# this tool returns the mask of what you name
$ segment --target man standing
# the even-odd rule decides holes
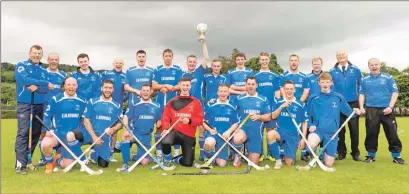
[[[124,84],[125,91],[130,93],[129,98],[127,99],[132,100],[134,96],[135,96],[137,100],[140,96],[140,92],[142,84],[152,84],[154,70],[150,67],[147,67],[146,62],[146,57],[147,59],[146,52],[143,50],[138,50],[136,54],[137,64],[136,66],[128,68],[127,72],[126,73],[125,86]]]
[[[281,76],[280,85],[281,83],[280,90],[283,97],[285,92],[284,87],[284,83],[287,81],[291,81],[294,83],[295,87],[295,91],[294,95],[296,99],[300,100],[301,102],[305,103],[308,98],[310,90],[308,83],[308,81],[307,76],[299,71],[299,56],[292,54],[289,58],[289,70],[283,73]],[[307,155],[308,153],[306,149],[301,150],[301,160],[308,162],[308,158]]]
[[[68,148],[77,156],[80,156],[82,153],[79,141],[77,139],[80,137],[75,137],[74,130],[79,129],[81,122],[81,118],[86,106],[86,99],[77,95],[76,91],[78,87],[77,80],[69,76],[64,82],[64,92],[55,96],[50,100],[48,105],[44,114],[44,122],[62,141],[67,143]],[[41,148],[46,161],[46,166],[45,173],[52,173],[53,169],[56,164],[64,168],[71,164],[74,160],[70,153],[61,146],[53,135],[48,131],[42,141]],[[53,159],[53,149],[57,149],[55,157]]]
[[[48,105],[48,104],[52,97],[56,96],[58,94],[62,93],[62,86],[63,82],[67,76],[65,72],[61,70],[58,69],[59,61],[59,55],[56,53],[50,53],[47,60],[49,65],[47,69],[48,77],[49,82],[53,84],[54,88],[47,93],[44,98],[44,104],[43,108],[45,113],[45,109]],[[38,146],[40,150],[41,157],[40,161],[35,165],[37,166],[41,166],[45,165],[45,157],[44,157],[42,152],[41,151],[41,143],[46,134],[46,130],[43,126],[41,133],[40,139],[38,142]]]
[[[206,128],[204,150],[206,158],[210,158],[214,155],[215,151],[218,151],[224,143],[223,139],[222,139],[216,134],[218,133],[222,134],[226,140],[229,138],[231,133],[238,127],[238,117],[236,108],[230,103],[228,99],[229,93],[229,87],[225,84],[221,84],[218,89],[217,96],[218,94],[218,99],[211,102],[208,102],[205,111],[205,119],[210,125],[210,126],[205,123],[202,125]],[[228,157],[228,150],[226,146],[216,157],[215,163],[219,166],[222,167],[226,166]]]
[[[160,119],[162,111],[160,106],[157,102],[153,102],[151,99],[152,90],[150,84],[143,84],[140,90],[141,100],[139,101],[130,101],[126,112],[123,119],[124,124],[131,130],[133,135],[148,149],[150,149],[152,140],[152,133],[156,123],[156,127],[160,127],[161,123]],[[127,130],[122,133],[121,154],[122,152],[123,166],[117,171],[123,172],[127,172],[128,168],[128,163],[130,159],[130,149],[133,143],[137,143],[133,136]],[[136,161],[146,152],[141,146],[137,144],[137,151],[135,161]],[[149,165],[149,156],[146,156],[141,162],[142,165]]]
[[[246,93],[237,96],[235,101],[237,106],[237,110],[240,120],[246,118],[247,115],[250,114],[250,120],[246,122],[241,129],[236,129],[239,130],[233,138],[234,146],[240,151],[243,147],[243,143],[247,142],[248,148],[249,158],[253,163],[258,164],[259,162],[260,156],[262,153],[262,144],[263,130],[264,122],[267,122],[271,120],[271,115],[270,106],[267,98],[261,95],[256,92],[257,86],[257,82],[255,77],[250,76],[246,78]],[[237,168],[241,166],[241,157],[237,152],[234,158],[233,165]]]
[[[394,163],[401,164],[405,164],[405,161],[401,158],[400,153],[402,150],[402,144],[397,133],[397,125],[394,113],[393,108],[398,98],[398,89],[394,78],[389,74],[380,72],[380,62],[378,58],[373,58],[368,61],[368,66],[370,70],[370,74],[364,77],[362,80],[359,99],[360,109],[362,113],[366,113],[366,132],[365,147],[368,153],[364,162],[368,163],[375,162],[375,159],[378,146],[378,139],[380,127],[380,124],[382,124],[385,134],[389,144],[389,150],[391,153]],[[366,106],[366,112],[364,108],[364,101]]]
[[[303,150],[305,146],[305,142],[301,139],[298,130],[292,120],[293,116],[296,122],[296,123],[302,127],[302,132],[305,137],[307,132],[308,117],[306,109],[305,104],[298,99],[296,99],[294,95],[296,89],[295,84],[289,80],[284,83],[283,90],[284,88],[284,94],[282,98],[276,99],[274,105],[273,104],[274,109],[271,115],[272,119],[276,119],[277,123],[278,129],[269,131],[267,135],[268,141],[267,143],[270,149],[271,154],[275,157],[276,161],[274,169],[280,169],[282,166],[282,162],[280,158],[280,154],[278,148],[279,143],[281,148],[284,152],[284,161],[287,166],[295,165],[297,148]]]
[[[172,63],[173,59],[173,51],[170,49],[164,49],[162,57],[163,55],[164,64],[157,67],[154,71],[153,76],[152,87],[154,91],[158,91],[156,98],[156,102],[160,104],[161,107],[165,107],[169,100],[173,98],[177,95],[177,91],[179,91],[179,83],[182,77],[183,72],[181,68],[177,65]],[[158,157],[162,157],[162,151],[159,143],[156,148]],[[155,141],[159,140],[161,131],[161,130],[157,128],[155,136]],[[174,145],[174,151],[175,155],[179,155],[180,145]]]
[[[47,72],[42,63],[40,62],[43,56],[43,50],[41,46],[37,45],[33,45],[29,51],[29,59],[25,61],[17,63],[14,74],[16,79],[16,92],[18,129],[15,144],[16,162],[15,166],[17,174],[26,174],[26,164],[31,161],[27,161],[30,123],[30,114],[32,114],[33,118],[37,115],[41,118],[43,117],[43,113],[44,93],[54,88],[53,84],[49,83],[47,76]],[[32,135],[31,148],[32,146],[31,154],[33,154],[41,133],[41,123],[35,119],[32,119]],[[45,92],[38,92],[43,91]]]
[[[219,85],[221,84],[225,84],[226,82],[226,76],[221,74],[221,70],[222,66],[221,61],[217,59],[212,60],[211,69],[211,73],[209,73],[205,74],[204,79],[204,92],[206,103],[210,101],[215,100],[218,98],[217,94]]]
[[[190,94],[201,102],[203,108],[204,107],[203,92],[203,87],[204,75],[206,71],[208,59],[209,58],[208,54],[208,50],[206,44],[206,40],[204,39],[198,39],[201,40],[202,46],[202,51],[203,59],[202,64],[198,67],[196,69],[197,63],[197,57],[193,55],[188,56],[187,59],[187,72],[183,73],[182,77],[185,78],[189,78],[191,81],[191,89]],[[204,130],[202,126],[198,126],[199,134],[199,141],[198,139],[200,150],[200,155],[199,160],[202,161],[204,160],[204,153],[203,149],[204,143]]]
[[[258,84],[257,91],[260,94],[265,97],[266,97],[269,102],[269,105],[272,106],[274,101],[274,97],[279,98],[280,96],[279,76],[273,72],[269,69],[270,57],[270,55],[266,52],[261,52],[259,58],[259,62],[261,66],[261,67],[260,71],[255,74],[256,79]],[[276,128],[276,125],[275,120],[272,120],[264,124],[267,132]],[[271,152],[267,151],[266,159],[274,160],[273,159],[269,153]],[[263,160],[263,157],[261,157],[260,160]],[[267,141],[267,137],[266,135],[266,139]],[[263,147],[262,145],[262,149],[263,151]]]
[[[330,73],[334,83],[334,91],[344,96],[350,107],[355,108],[359,108],[358,99],[358,93],[362,74],[359,68],[348,61],[348,54],[344,51],[339,51],[336,53],[337,61],[338,61],[335,65],[330,71]],[[351,147],[351,155],[354,161],[360,161],[359,140],[359,117],[351,119],[348,123],[349,131],[350,129]],[[338,149],[337,147],[338,155],[337,160],[341,160],[345,159],[347,151],[345,140],[345,134],[346,130],[345,127],[339,133]],[[342,114],[341,113],[340,126],[346,120],[347,116]]]
[[[86,53],[82,53],[77,56],[77,61],[79,65],[79,66],[76,71],[75,71],[71,73],[71,77],[75,78],[77,80],[78,86],[78,92],[77,90],[78,95],[84,97],[87,101],[92,98],[96,98],[100,96],[101,92],[101,82],[100,75],[89,66],[89,57]]]
[[[180,85],[180,95],[171,99],[164,109],[162,117],[162,129],[163,127],[162,136],[163,136],[173,123],[180,118],[182,119],[166,137],[161,141],[165,162],[168,166],[172,161],[171,148],[172,145],[177,144],[181,145],[182,149],[182,154],[175,157],[174,162],[190,168],[193,165],[196,141],[195,135],[197,126],[202,125],[204,117],[203,114],[203,109],[199,100],[191,96],[189,92],[191,88],[191,82],[189,78],[182,78]]]
[[[323,58],[317,57],[312,59],[312,72],[309,74],[307,74],[307,83],[310,89],[309,92],[309,96],[320,94],[321,89],[318,83],[318,79],[323,72],[322,69],[323,64],[322,59]]]
[[[245,65],[246,57],[244,53],[237,53],[234,58],[237,66],[237,67],[229,70],[226,75],[227,79],[226,83],[230,86],[230,98],[231,100],[235,100],[238,95],[245,94],[246,92],[246,78],[253,75],[253,73],[252,69],[245,67]]]
[[[126,82],[126,76],[124,72],[122,72],[123,67],[125,62],[121,59],[118,58],[113,61],[113,67],[115,67],[111,70],[107,70],[101,73],[101,79],[102,81],[107,80],[111,80],[113,83],[113,90],[112,97],[114,101],[118,103],[123,107],[123,102],[127,101],[127,96],[124,92],[124,85]],[[113,133],[115,134],[112,134],[112,141],[110,145],[111,149],[111,154],[110,161],[113,162],[117,162],[113,155],[116,142],[117,138],[117,133]]]

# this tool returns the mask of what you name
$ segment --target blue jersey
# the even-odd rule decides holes
[[[253,75],[253,73],[252,69],[245,67],[241,70],[236,67],[229,70],[226,75],[226,84],[230,86],[232,85],[237,86],[245,86],[246,82],[246,78]],[[230,99],[235,99],[238,95],[236,94],[230,94]]]
[[[55,72],[49,71],[47,68],[48,76],[48,80],[50,83],[54,85],[54,89],[50,91],[45,95],[44,99],[44,103],[46,104],[50,101],[52,97],[63,92],[61,88],[64,81],[67,76],[67,75],[64,71],[58,70]]]
[[[395,81],[393,77],[386,73],[380,72],[376,77],[371,73],[363,78],[361,82],[360,90],[360,94],[365,95],[365,103],[366,107],[374,107],[383,108],[388,107],[393,93],[398,93],[398,89]]]
[[[203,102],[203,87],[204,75],[206,71],[206,70],[201,64],[200,66],[196,68],[193,72],[185,72],[182,74],[182,78],[190,78],[191,80],[191,85],[190,94],[194,97],[198,99],[199,101]]]
[[[83,117],[89,119],[91,123],[95,133],[98,135],[104,133],[105,129],[109,127],[117,121],[117,117],[121,115],[122,111],[121,105],[117,102],[111,99],[112,100],[105,100],[100,97],[98,98],[94,98],[89,100],[86,106],[86,108],[84,112]]]
[[[286,133],[284,134],[294,135],[298,134],[298,131],[292,120],[293,116],[298,126],[299,125],[307,120],[308,122],[308,116],[306,108],[304,103],[297,99],[295,99],[295,101],[294,99],[288,108],[287,108],[290,113],[290,115],[285,108],[282,109],[279,115],[276,120],[277,122],[277,128],[280,133]],[[287,100],[283,98],[278,98],[280,99],[274,98],[275,102],[273,107],[273,111],[277,110],[281,105],[287,101]]]
[[[174,86],[175,86],[180,82],[183,73],[181,69],[178,65],[173,65],[169,67],[165,67],[164,65],[159,65],[154,71],[153,77],[153,81],[157,82],[157,83],[162,85],[164,84],[168,84]],[[166,93],[166,99],[164,99],[164,95],[162,92],[158,92],[156,99],[156,103],[157,101],[163,108],[164,106],[164,100],[167,104],[168,101],[177,95],[177,92],[170,92],[170,91]]]
[[[333,91],[343,95],[347,102],[353,102],[358,100],[358,95],[360,83],[361,77],[362,79],[362,74],[358,67],[355,66],[348,62],[348,63],[345,75],[344,74],[340,68],[342,67],[338,65],[338,62],[330,71],[330,73],[332,77],[334,85],[333,86]]]
[[[51,129],[53,129],[61,135],[65,137],[67,133],[75,129],[79,129],[81,124],[81,118],[86,107],[86,100],[82,97],[76,94],[75,96],[71,97],[67,96],[65,93],[61,93],[51,98],[44,114],[44,123]]]
[[[133,131],[135,133],[143,135],[152,133],[155,124],[161,117],[162,109],[159,103],[153,102],[150,100],[146,102],[141,99],[140,101],[136,102],[134,101],[130,102],[126,111],[125,115],[128,119],[129,125]]]
[[[209,73],[204,75],[204,93],[206,101],[208,101],[212,99],[216,99],[218,98],[217,91],[218,93],[218,88],[220,84],[225,84],[226,82],[226,76],[224,75],[218,74],[220,75],[214,76],[213,74]]]
[[[234,103],[237,107],[237,111],[239,116],[240,122],[247,117],[248,114],[253,113],[260,115],[268,114],[272,113],[271,112],[270,106],[268,100],[264,96],[257,94],[253,96],[251,96],[245,93],[245,94],[238,95],[237,98]],[[263,129],[263,126],[264,122],[258,120],[253,122],[250,118],[243,127],[243,129],[250,130],[257,133],[261,133]]]
[[[129,86],[140,91],[143,84],[148,84],[152,85],[153,75],[154,71],[153,68],[145,66],[143,67],[137,66],[128,68],[126,75],[125,84],[129,84]],[[129,95],[129,99],[130,99],[135,95],[131,94]]]
[[[276,91],[280,89],[279,84],[279,76],[273,72],[269,70],[270,71],[260,71],[255,74],[256,79],[258,84],[257,91],[257,93],[261,94],[261,95],[266,97],[269,102],[270,105],[272,105],[274,100],[275,95],[275,91]]]
[[[314,74],[316,73],[312,72],[309,74],[307,74],[307,80],[308,88],[310,88],[309,95],[312,95],[319,94],[321,91],[319,84],[319,76],[323,73],[322,71],[318,74]]]
[[[114,90],[112,96],[114,100],[115,101],[121,104],[127,100],[127,96],[124,91],[124,85],[126,82],[126,76],[124,72],[119,72],[114,69],[112,70],[107,70],[101,73],[101,80],[109,80],[113,81],[114,85]]]
[[[308,89],[308,87],[307,78],[305,74],[300,72],[296,73],[292,73],[292,72],[287,71],[282,74],[281,75],[280,83],[280,87],[284,87],[284,83],[289,80],[295,83],[295,92],[294,97],[295,95],[296,99],[300,99],[303,93],[304,89]]]
[[[39,87],[37,91],[45,91],[43,92],[34,92],[34,104],[44,104],[44,98],[45,94],[48,90],[48,74],[42,63],[38,64],[33,64],[30,59],[22,62],[17,63],[14,74],[16,81],[16,102],[21,103],[31,104],[31,92],[26,88],[31,85],[35,85]]]
[[[326,93],[320,92],[322,93],[310,96],[308,103],[308,107],[309,125],[317,126],[317,130],[326,134],[334,134],[337,130],[341,124],[340,123],[340,111],[344,114],[349,116],[353,111],[346,101],[343,96],[339,94],[334,92]]]
[[[209,122],[210,126],[210,127],[214,128],[221,134],[228,130],[232,125],[238,122],[238,116],[236,108],[229,102],[228,101],[223,103],[218,100],[217,100],[212,103],[208,102],[205,108],[205,120]]]
[[[80,96],[84,97],[87,101],[92,98],[96,98],[100,96],[101,94],[101,80],[100,76],[97,71],[96,73],[90,66],[89,68],[90,72],[86,74],[81,73],[79,66],[77,69],[78,70],[71,73],[71,77],[75,78],[77,80],[78,84],[77,94]]]

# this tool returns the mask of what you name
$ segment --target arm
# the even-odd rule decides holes
[[[240,89],[240,87],[232,85],[229,87],[229,90],[230,94],[237,94],[239,95],[245,93],[245,89],[243,90]]]
[[[98,138],[95,133],[91,123],[89,119],[88,118],[84,118],[83,121],[84,126],[87,132],[89,133],[93,140],[97,139]]]
[[[29,77],[29,75],[24,66],[22,63],[18,63],[20,64],[17,64],[14,74],[15,76],[16,82],[18,82],[25,86],[33,85],[40,86],[46,86],[50,83],[46,80],[40,80]]]
[[[165,87],[165,85],[162,85],[155,81],[152,81],[152,86],[153,90],[158,91]]]
[[[300,99],[302,102],[305,102],[308,97],[310,89],[308,88],[304,88],[303,91],[303,93]]]
[[[279,89],[275,91],[275,97],[277,98],[281,98],[281,93],[280,89]]]
[[[208,51],[206,43],[206,40],[203,40],[202,43],[202,51],[203,59],[202,66],[205,70],[207,67],[207,65],[209,57]]]
[[[130,86],[129,84],[125,84],[124,86],[124,90],[127,92],[133,93],[139,96],[140,96],[140,90],[135,89]]]
[[[397,92],[393,92],[395,93],[392,93],[392,95],[389,105],[390,108],[393,108],[394,107],[399,95]]]
[[[259,120],[263,122],[267,122],[271,120],[271,114],[269,113],[261,115],[260,114]]]
[[[190,119],[190,122],[191,126],[195,127],[203,124],[204,115],[203,113],[203,109],[200,102],[197,100],[195,100],[194,103],[195,103],[194,114],[193,113]]]
[[[359,97],[359,104],[361,111],[364,110],[365,95],[364,94],[360,94]]]

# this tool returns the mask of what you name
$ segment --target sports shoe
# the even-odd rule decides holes
[[[46,165],[46,161],[42,159],[40,159],[37,164],[36,164],[33,166],[38,167]]]
[[[116,142],[115,146],[114,147],[114,153],[120,153],[121,152],[120,145],[121,145],[120,142]]]
[[[279,170],[277,169],[281,169],[282,165],[282,161],[280,160],[276,160],[275,162],[274,169]]]
[[[121,168],[117,168],[116,171],[119,172],[128,172],[128,168],[129,168],[128,164],[123,164]]]
[[[54,167],[55,166],[51,163],[46,163],[45,168],[45,173],[49,174],[52,173],[53,173]]]
[[[393,159],[393,163],[402,164],[406,164],[404,160],[400,157],[396,157],[394,158]]]
[[[301,155],[300,160],[304,161],[305,162],[309,162],[309,155],[308,157],[305,153],[305,155]]]
[[[160,162],[161,161],[163,160],[163,154],[161,153],[157,153],[156,156]]]
[[[269,160],[273,162],[277,161],[275,159],[275,158],[270,155],[267,155],[267,157],[265,159]]]
[[[117,162],[117,161],[114,156],[115,155],[111,155],[110,158],[110,162]]]
[[[58,153],[54,156],[52,164],[54,166],[56,166],[58,161],[62,156],[62,155]]]
[[[338,154],[338,156],[334,159],[337,160],[342,160],[346,158],[346,154]]]
[[[365,160],[363,162],[367,163],[371,163],[376,161],[375,158],[375,157],[370,156],[366,156]]]
[[[241,156],[238,154],[236,154],[234,158],[233,165],[234,167],[239,168],[240,168],[241,164]]]
[[[261,155],[259,159],[259,162],[262,162],[264,159],[264,155]]]
[[[96,161],[93,160],[91,156],[95,151],[94,149],[91,149],[89,152],[88,156],[85,160],[85,164],[87,164],[88,165],[91,161],[91,163],[96,164]]]
[[[21,167],[16,167],[16,174],[26,175],[27,174],[26,167],[20,166]]]

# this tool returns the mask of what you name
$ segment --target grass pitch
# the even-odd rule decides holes
[[[342,161],[336,161],[335,166],[337,171],[333,173],[327,173],[316,167],[307,172],[297,172],[294,167],[285,167],[280,170],[271,169],[264,171],[258,171],[253,168],[249,174],[241,175],[206,176],[171,176],[171,171],[162,176],[163,171],[158,169],[149,171],[147,166],[138,166],[130,174],[117,173],[115,169],[121,166],[121,154],[115,154],[115,158],[120,162],[110,164],[109,168],[105,169],[103,174],[99,176],[92,176],[79,171],[79,164],[69,173],[56,173],[48,175],[44,173],[44,167],[40,167],[37,171],[29,171],[27,175],[16,175],[14,167],[15,160],[14,145],[17,125],[17,121],[12,119],[2,119],[1,124],[1,160],[1,193],[8,193],[291,193],[409,193],[409,165],[398,165],[393,163],[385,136],[382,131],[379,137],[379,148],[376,162],[371,164],[353,161],[350,155],[347,155],[347,159]],[[397,118],[400,138],[403,144],[402,157],[409,163],[409,118]],[[360,141],[361,159],[366,155],[364,144],[365,132],[365,121],[361,117],[360,124]],[[215,168],[211,171],[243,171],[248,165],[242,165],[241,169],[234,168],[230,165],[224,168]],[[175,172],[199,172],[199,169],[177,166]],[[33,162],[37,162],[39,158],[38,146],[34,155]],[[274,165],[269,161],[263,161],[262,164]],[[349,137],[347,137],[347,147],[350,148]],[[297,161],[297,164],[306,165],[303,161]],[[90,165],[91,169],[96,169],[96,165]]]

